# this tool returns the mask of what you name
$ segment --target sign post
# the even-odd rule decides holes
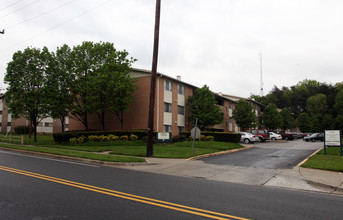
[[[191,133],[192,139],[193,137],[192,150],[192,154],[194,150],[194,145],[195,139],[198,139],[200,137],[201,133],[200,129],[197,127],[197,124],[198,118],[196,118],[195,126],[196,127],[192,128]]]
[[[341,130],[325,130],[324,137],[324,155],[326,155],[326,147],[329,146],[340,146],[340,156],[343,156],[342,145],[342,134]]]

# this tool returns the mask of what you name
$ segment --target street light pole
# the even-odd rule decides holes
[[[146,156],[149,157],[153,155],[153,141],[154,113],[156,86],[156,78],[157,68],[158,54],[159,36],[160,14],[160,8],[161,0],[156,0],[155,22],[154,40],[153,55],[152,68],[151,77],[150,98],[149,103],[148,124],[147,145],[147,151]]]

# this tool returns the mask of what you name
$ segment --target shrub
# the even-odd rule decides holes
[[[14,128],[16,134],[28,134],[29,132],[29,126],[18,126]]]
[[[200,135],[199,140],[202,141],[207,141],[206,136],[204,135]]]
[[[212,136],[206,136],[206,140],[209,141],[214,141],[214,137]]]
[[[129,139],[128,135],[123,135],[119,138],[122,140],[128,140]]]
[[[145,136],[147,136],[147,130],[129,130],[131,131],[126,130],[118,131],[71,131],[56,133],[53,134],[54,140],[55,142],[60,143],[65,142],[69,142],[70,138],[77,138],[83,136],[87,137],[92,135],[96,136],[100,136],[102,135],[106,136],[113,135],[120,137],[124,135],[128,136],[132,134],[136,135],[139,138],[137,139],[141,139]],[[156,132],[154,132],[154,136],[156,136]]]
[[[176,135],[178,136],[174,136],[173,135],[172,140],[173,143],[178,142],[182,142],[187,140],[187,138],[185,136],[181,135]]]
[[[134,141],[138,140],[138,136],[137,136],[133,134],[130,135],[130,140],[133,141]]]
[[[229,132],[216,132],[202,131],[201,134],[203,135],[212,136],[214,137],[214,141],[229,142],[235,143],[239,143],[240,141],[240,134]],[[187,137],[192,137],[189,135],[191,135],[189,131],[185,131],[180,133],[181,135],[185,135]]]
[[[191,135],[187,138],[191,141],[193,141],[193,137]]]
[[[98,142],[99,141],[99,137],[95,135],[92,135],[88,136],[89,143],[90,142]]]
[[[69,142],[74,144],[77,143],[78,143],[78,138],[70,138]]]
[[[115,135],[111,134],[108,135],[108,136],[111,141],[115,141],[119,140],[119,137]]]

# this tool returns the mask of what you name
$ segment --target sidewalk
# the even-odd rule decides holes
[[[299,172],[303,177],[306,180],[311,184],[316,186],[325,188],[333,193],[343,194],[343,173],[323,170],[299,167]]]

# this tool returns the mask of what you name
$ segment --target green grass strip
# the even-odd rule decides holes
[[[311,157],[303,164],[302,163],[302,167],[319,169],[326,170],[334,171],[343,172],[343,156],[340,156],[340,151],[339,147],[331,147],[327,149],[327,155],[324,155],[324,149],[320,150],[317,154]]]
[[[54,148],[43,147],[29,146],[18,145],[0,144],[0,147],[10,148],[15,149],[31,151],[38,152],[67,156],[95,160],[113,162],[146,162],[146,160],[142,158],[131,157],[127,157],[112,155],[102,154],[98,154],[87,152],[81,152],[69,150]]]

